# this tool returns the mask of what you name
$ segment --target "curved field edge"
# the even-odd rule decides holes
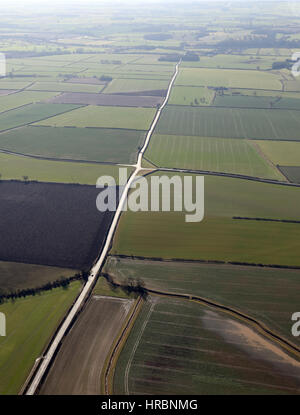
[[[81,283],[75,282],[70,285],[68,289],[57,288],[39,295],[27,297],[23,299],[18,299],[14,302],[8,302],[0,305],[0,311],[6,315],[7,323],[7,336],[0,339],[0,390],[2,395],[13,394],[18,394],[26,379],[36,360],[42,353],[59,324],[77,296],[81,287]]]
[[[121,394],[154,394],[181,394],[185,392],[190,394],[263,393],[297,393],[297,381],[293,378],[294,372],[289,373],[281,364],[288,362],[299,376],[299,363],[284,353],[274,344],[243,323],[238,322],[235,318],[229,318],[209,307],[176,298],[164,298],[163,301],[169,303],[156,318],[152,318],[162,297],[151,296],[150,301],[145,304],[132,330],[118,361],[114,381],[114,394]],[[189,316],[181,313],[180,307],[194,309],[193,313]],[[205,312],[205,316],[199,324],[200,317],[196,314]],[[213,325],[207,326],[205,319],[213,320]],[[265,349],[263,354],[257,347],[256,342]],[[214,331],[214,335],[210,337],[210,331]],[[268,352],[272,355],[272,359],[268,356]],[[275,354],[278,361],[273,360]],[[289,388],[291,381],[293,386]],[[232,333],[233,329],[237,332]]]
[[[205,264],[189,262],[152,260],[109,257],[102,272],[121,284],[126,280],[135,279],[138,275],[143,281],[147,290],[170,291],[175,294],[183,295],[198,296],[230,308],[257,320],[289,342],[299,348],[299,339],[292,336],[291,330],[292,324],[291,317],[298,306],[297,286],[300,273],[300,270],[287,270],[271,268],[250,267],[238,265],[214,264]]]

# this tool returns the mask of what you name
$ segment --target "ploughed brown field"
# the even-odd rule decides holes
[[[91,105],[115,106],[144,107],[155,107],[163,102],[163,97],[157,96],[141,96],[117,94],[76,93],[64,93],[49,100],[49,102],[54,103],[66,104],[71,103]]]
[[[0,185],[0,233],[1,237],[0,252],[0,260],[35,264],[56,266],[75,269],[85,269],[91,266],[100,251],[112,219],[113,212],[99,212],[96,207],[96,199],[101,190],[93,186],[50,183],[3,181]]]
[[[47,395],[88,395],[86,394],[99,395],[101,392],[101,373],[107,356],[114,340],[120,331],[132,304],[133,300],[122,299],[114,297],[93,296],[83,312],[63,342],[62,346],[58,353],[54,362],[44,383],[41,388],[40,394]]]

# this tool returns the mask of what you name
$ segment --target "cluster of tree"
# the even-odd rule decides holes
[[[274,62],[272,64],[272,69],[285,69],[283,68],[291,69],[291,68],[295,62],[289,59],[284,60],[286,61],[282,61]]]
[[[183,57],[182,55],[182,61],[198,61],[200,60],[199,55],[193,52],[188,51]]]
[[[167,55],[160,56],[158,59],[158,61],[167,62],[178,62],[182,57],[182,55],[178,54],[165,54]]]
[[[127,278],[127,280],[122,284],[115,283],[113,279],[110,275],[106,273],[102,273],[102,277],[103,275],[113,290],[114,289],[120,288],[128,295],[134,293],[138,295],[140,295],[144,298],[146,298],[148,294],[147,295],[147,291],[145,287],[144,281],[139,278],[136,279],[132,278]]]
[[[253,36],[246,36],[241,39],[234,39],[230,38],[220,42],[216,46],[220,49],[237,49],[242,48],[240,49],[257,48],[300,48],[300,40],[288,40],[284,38],[278,39],[272,36],[257,37]],[[212,45],[206,45],[207,47]]]
[[[0,292],[0,304],[7,300],[13,300],[20,298],[24,298],[30,296],[34,296],[46,291],[50,291],[53,289],[61,287],[67,289],[70,283],[74,281],[79,280],[87,281],[89,273],[85,271],[80,272],[68,278],[62,277],[59,279],[52,282],[48,282],[48,283],[38,287],[32,288],[23,289],[9,292],[10,293],[4,292]]]
[[[106,75],[102,75],[99,79],[102,81],[108,82],[112,81],[113,78],[110,76]]]

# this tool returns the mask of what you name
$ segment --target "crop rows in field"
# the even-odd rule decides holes
[[[263,139],[286,140],[299,140],[300,119],[298,111],[289,110],[249,109],[215,108],[209,107],[196,108],[184,106],[179,107],[175,106],[168,106],[164,110],[155,131],[160,134],[188,135],[192,136],[234,138]]]
[[[152,138],[145,155],[146,159],[160,167],[179,168],[189,169],[232,173],[273,179],[278,180],[285,180],[275,167],[270,164],[259,154],[254,146],[248,140],[226,139],[220,138],[171,135],[163,135],[155,134]]]
[[[118,361],[114,378],[114,394],[196,394],[200,395],[213,394],[253,394],[257,393],[272,394],[297,394],[298,384],[297,377],[291,374],[297,361],[287,358],[282,360],[279,348],[272,349],[262,337],[240,322],[221,313],[192,302],[163,298],[151,297],[144,306],[127,341]],[[297,365],[296,374],[300,370]],[[283,386],[282,375],[285,381]]]
[[[295,344],[300,343],[300,339],[293,337],[288,323],[298,303],[298,294],[297,287],[300,271],[269,268],[264,268],[218,264],[202,264],[198,262],[158,261],[144,259],[116,258],[110,255],[102,272],[121,282],[125,282],[125,277],[134,280],[141,276],[147,288],[164,291],[169,291],[184,294],[191,294],[206,298],[223,305],[231,307],[261,321],[276,332]]]

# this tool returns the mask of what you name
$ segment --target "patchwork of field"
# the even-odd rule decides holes
[[[8,80],[4,78],[5,79],[0,79],[0,89],[9,90],[18,90],[23,89],[29,86],[32,82],[27,80],[22,81],[18,80],[19,81],[12,80]]]
[[[195,394],[200,395],[215,394],[219,395],[236,394],[299,394],[300,363],[282,352],[278,346],[271,344],[252,329],[227,315],[196,303],[167,298],[151,297],[145,304],[131,332],[117,363],[114,379],[114,394],[121,394]]]
[[[183,106],[168,106],[164,110],[155,131],[160,134],[187,135],[205,137],[239,138],[258,139],[290,140],[299,141],[299,136],[300,120],[299,111],[289,110],[249,109],[211,108],[204,107],[200,108],[194,108]]]
[[[107,164],[94,164],[77,162],[75,163],[68,162],[43,160],[27,157],[0,153],[0,172],[2,180],[12,180],[49,182],[62,183],[71,183],[95,185],[96,181],[100,176],[107,175],[114,177],[118,184],[119,169],[115,166]],[[132,169],[128,167],[128,175],[131,173]]]
[[[101,129],[50,127],[27,126],[0,134],[0,149],[12,152],[17,152],[25,154],[60,159],[81,160],[107,162],[124,163],[134,162],[137,156],[137,152],[144,139],[145,133],[141,131],[133,130]]]
[[[170,97],[168,103],[174,105],[194,105],[198,106],[211,105],[215,95],[214,91],[205,87],[190,87],[176,86],[172,88]]]
[[[175,83],[176,85],[195,86],[207,86],[222,87],[262,89],[277,90],[282,90],[282,85],[280,82],[280,78],[276,73],[250,70],[209,69],[207,68],[181,68]]]
[[[140,260],[127,258],[118,258],[109,256],[102,272],[111,276],[113,280],[121,283],[127,280],[141,278],[147,288],[183,294],[191,294],[205,298],[240,311],[257,320],[263,322],[266,326],[296,345],[300,343],[300,339],[293,336],[291,332],[291,316],[298,307],[299,297],[297,287],[299,280],[300,271],[283,269],[240,266],[235,265],[209,264],[193,262]]]
[[[217,95],[213,102],[214,106],[224,107],[243,108],[247,108],[284,109],[293,109],[300,110],[300,99],[294,98],[284,98],[273,96],[258,96],[236,95]]]
[[[125,93],[145,91],[149,91],[166,90],[168,86],[168,80],[161,81],[163,80],[131,79],[113,79],[109,85],[105,88],[103,92],[108,94],[117,93]]]
[[[160,167],[179,168],[231,173],[280,180],[285,180],[284,176],[261,156],[251,142],[247,140],[197,137],[194,136],[164,135],[155,134],[152,138],[149,146],[145,154],[146,159]]]
[[[238,220],[231,219],[235,216],[255,218],[286,219],[299,220],[300,191],[296,188],[280,185],[261,183],[248,180],[211,176],[205,176],[205,213],[203,222],[187,223],[185,219],[186,211],[178,212],[135,212],[127,211],[122,216],[115,237],[111,253],[147,257],[174,258],[229,261],[260,264],[273,264],[295,266],[300,266],[299,253],[300,225],[292,223]],[[147,176],[149,181],[152,176]]]
[[[48,99],[53,97],[57,94],[50,92],[43,92],[27,91],[24,91],[6,96],[0,96],[0,112],[7,111],[19,107]]]
[[[0,294],[4,294],[21,289],[33,288],[38,287],[53,281],[58,280],[62,277],[72,277],[76,272],[76,270],[68,269],[64,268],[50,267],[38,265],[10,262],[0,261],[0,281],[1,289]]]
[[[0,232],[2,236],[2,243],[0,249],[0,256],[2,260],[79,269],[89,268],[98,255],[104,242],[106,233],[110,225],[113,213],[109,211],[101,212],[97,210],[95,201],[101,190],[91,186],[36,183],[2,182],[0,200]]]
[[[96,93],[100,92],[103,88],[103,85],[76,84],[61,82],[36,82],[31,85],[31,86],[26,89],[28,90],[43,91],[47,91],[70,92],[77,92]]]
[[[70,93],[64,93],[54,98],[49,101],[53,103],[71,104],[98,105],[132,107],[155,107],[163,102],[163,97],[147,96],[134,96],[111,94],[104,94]]]
[[[45,395],[100,395],[102,391],[101,378],[101,373],[108,353],[118,332],[120,331],[133,302],[132,300],[94,295],[89,302],[86,307],[62,345],[51,368],[46,380],[41,389],[40,394]]]
[[[107,107],[89,105],[64,114],[60,116],[56,116],[40,122],[36,125],[54,126],[61,127],[67,126],[82,127],[89,127],[118,128],[142,130],[147,130],[149,127],[155,114],[155,109],[149,108],[111,107],[105,106]],[[68,105],[66,104],[47,104],[50,105]]]
[[[204,67],[223,69],[263,69],[263,70],[272,68],[272,63],[277,61],[277,56],[272,57],[268,56],[264,56],[240,55],[236,54],[232,55],[228,54],[220,54],[213,56],[201,56],[199,62],[182,62],[182,67],[189,67],[206,68]]]
[[[266,156],[276,165],[291,166],[295,166],[300,165],[300,143],[292,142],[270,141],[264,141],[258,140],[256,143],[261,149]]]
[[[0,337],[0,391],[1,395],[18,394],[36,360],[42,353],[62,318],[77,296],[81,287],[80,282],[72,282],[67,289],[57,288],[50,291],[44,292],[39,295],[18,299],[14,302],[8,302],[0,305],[0,312],[5,313],[7,320],[7,333],[6,337]]]
[[[0,114],[0,126],[1,131],[13,128],[31,123],[51,117],[55,115],[70,111],[79,107],[78,105],[64,104],[46,104],[39,103],[35,104],[28,105]]]

